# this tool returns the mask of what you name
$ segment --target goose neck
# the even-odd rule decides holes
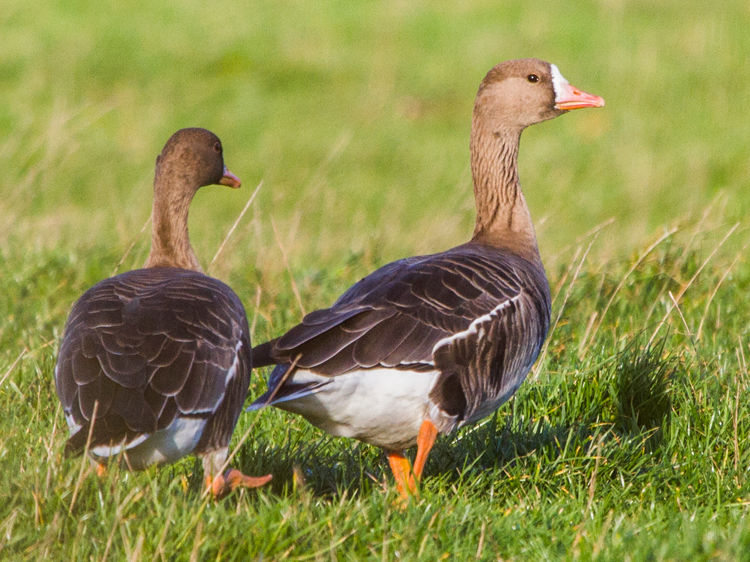
[[[174,267],[202,272],[200,265],[189,241],[188,228],[188,213],[194,190],[185,189],[178,185],[171,185],[172,180],[157,177],[154,187],[154,200],[152,212],[152,240],[151,251],[144,267]]]
[[[471,165],[477,213],[473,240],[486,244],[512,249],[518,253],[539,259],[535,234],[529,211],[519,183],[518,172],[518,156],[521,128],[498,128],[490,131],[475,119],[472,127],[471,146]]]

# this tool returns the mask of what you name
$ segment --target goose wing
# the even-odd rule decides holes
[[[491,380],[494,394],[512,382],[503,380],[507,360],[503,357],[488,369],[489,355],[536,355],[546,333],[549,320],[549,292],[543,270],[526,260],[479,245],[465,245],[440,254],[404,259],[385,266],[354,285],[330,308],[309,313],[301,323],[279,338],[257,347],[252,351],[255,366],[278,364],[269,381],[269,392],[255,402],[259,405],[271,395],[281,397],[287,392],[282,388],[277,388],[290,364],[322,375],[335,376],[355,370],[384,367],[409,371],[438,369],[445,375],[456,374],[467,389],[477,385],[470,380],[478,376]]]
[[[227,286],[218,281],[191,271],[167,268],[156,268],[133,271],[102,281],[84,294],[74,306],[67,323],[55,372],[57,390],[73,433],[67,447],[72,453],[85,446],[95,409],[96,417],[92,434],[92,446],[116,443],[133,446],[155,431],[169,426],[177,417],[190,416],[208,419],[217,411],[231,387],[239,385],[242,400],[249,381],[250,362],[247,320],[241,302]]]

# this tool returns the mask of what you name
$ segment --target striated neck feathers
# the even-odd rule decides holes
[[[539,256],[535,234],[529,210],[519,184],[517,163],[520,137],[523,127],[497,127],[492,130],[486,126],[475,108],[472,124],[471,145],[471,165],[477,211],[475,228],[472,240],[478,242],[510,250],[528,259],[539,260]]]
[[[188,213],[190,204],[198,187],[187,185],[186,178],[180,174],[172,174],[157,165],[156,178],[154,184],[154,197],[152,215],[152,241],[151,250],[144,267],[172,267],[193,270],[199,272],[203,271],[190,244],[188,232]]]

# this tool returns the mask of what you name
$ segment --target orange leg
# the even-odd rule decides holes
[[[96,465],[96,473],[98,477],[103,478],[107,475],[107,469],[106,465],[98,463]]]
[[[398,491],[403,498],[407,499],[411,493],[416,493],[416,489],[413,485],[413,480],[411,477],[411,467],[409,461],[404,455],[402,451],[389,451],[387,454],[390,466],[395,478]]]
[[[425,420],[422,424],[419,431],[417,442],[418,447],[413,470],[413,474],[410,474],[410,488],[416,489],[416,485],[415,481],[419,482],[428,456],[438,434],[438,430],[431,421]]]
[[[236,469],[228,469],[225,473],[214,478],[210,476],[206,476],[206,485],[216,499],[225,495],[239,487],[254,488],[262,486],[269,482],[272,478],[272,475],[257,477],[246,476]]]

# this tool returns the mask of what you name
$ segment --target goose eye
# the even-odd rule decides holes
[[[540,80],[539,79],[538,75],[534,74],[530,74],[529,76],[528,74],[527,80],[531,83],[536,83]]]
[[[216,142],[213,147],[216,153],[221,153],[222,149],[221,144],[220,142]]]

